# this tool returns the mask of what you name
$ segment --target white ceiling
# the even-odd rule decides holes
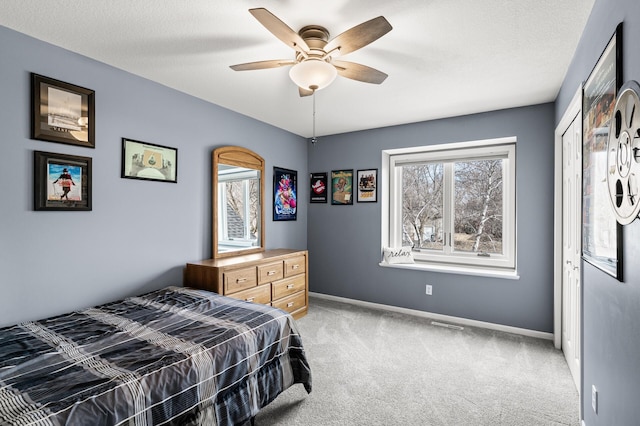
[[[7,27],[133,73],[305,137],[312,136],[312,97],[300,98],[286,68],[236,72],[228,67],[233,64],[272,59],[294,59],[294,52],[263,27],[247,10],[256,7],[265,7],[296,31],[309,24],[321,25],[329,29],[331,38],[364,21],[383,14],[394,29],[375,42],[340,59],[368,65],[390,75],[380,86],[338,77],[332,85],[316,93],[316,135],[320,136],[548,102],[555,99],[595,0],[294,0],[0,0],[0,24]]]

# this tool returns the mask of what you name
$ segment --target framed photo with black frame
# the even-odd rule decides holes
[[[622,84],[622,23],[620,23],[583,86],[583,105],[582,109],[583,129],[583,181],[582,214],[583,219],[582,240],[582,257],[587,262],[622,282],[622,226],[618,223],[609,199],[609,191],[606,178],[607,172],[607,149],[610,122],[613,118],[617,93]]]
[[[327,177],[328,175],[325,171],[320,173],[310,173],[310,203],[327,203]]]
[[[56,211],[92,211],[92,158],[38,151],[34,151],[34,210],[39,211],[45,210]]]
[[[273,221],[286,221],[297,220],[297,171],[287,169],[278,167],[273,167]]]
[[[361,203],[368,202],[377,203],[377,169],[366,169],[364,170],[357,170],[357,202]]]
[[[332,195],[331,202],[332,205],[353,205],[353,169],[348,170],[333,170],[331,173],[331,191]]]
[[[122,160],[121,177],[124,178],[177,183],[177,170],[178,150],[175,148],[144,142],[134,140],[126,138],[122,138]]]
[[[95,148],[95,94],[93,90],[32,73],[31,78],[31,137],[34,139]]]

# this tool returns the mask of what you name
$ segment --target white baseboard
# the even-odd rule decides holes
[[[494,330],[548,340],[553,340],[553,334],[549,333],[509,326],[457,317],[393,306],[363,301],[324,294],[321,293],[309,292],[309,297],[314,298],[323,299],[371,308],[406,314],[450,323]]]

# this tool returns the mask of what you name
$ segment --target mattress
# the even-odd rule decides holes
[[[139,296],[38,321],[27,322],[0,329],[0,425],[239,425],[250,421],[258,411],[291,385],[300,383],[311,393],[311,372],[295,322],[288,313],[268,306],[245,302],[202,290],[179,287],[169,287]]]

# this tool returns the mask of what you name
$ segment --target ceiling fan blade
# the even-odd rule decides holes
[[[328,53],[338,49],[334,55],[344,55],[361,48],[367,45],[381,37],[390,31],[392,27],[388,21],[382,16],[375,18],[360,24],[342,33],[327,43],[323,50]]]
[[[314,91],[306,89],[299,87],[298,86],[299,92],[300,97],[303,97],[313,95]]]
[[[239,64],[230,66],[233,70],[238,71],[254,70],[274,68],[278,67],[292,65],[296,62],[292,60],[267,60],[265,61],[261,61]]]
[[[376,84],[380,84],[387,78],[387,74],[370,67],[364,65],[351,62],[333,60],[331,63],[335,66],[339,75],[351,79],[368,83]]]
[[[249,9],[249,11],[265,28],[290,47],[299,52],[306,54],[310,50],[307,44],[301,36],[282,21],[266,9],[264,8]]]

